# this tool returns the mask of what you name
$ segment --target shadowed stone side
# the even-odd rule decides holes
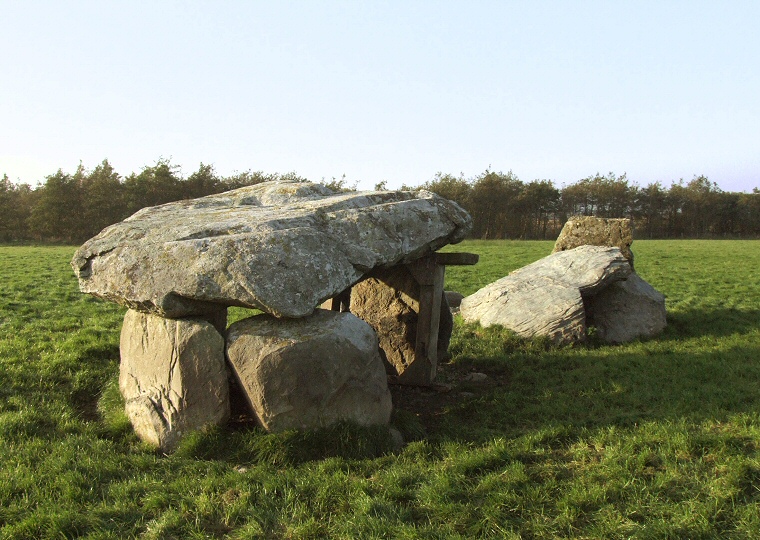
[[[403,375],[415,360],[415,354],[418,320],[420,309],[420,286],[409,270],[401,266],[374,272],[372,276],[356,284],[351,290],[350,312],[370,324],[377,334],[390,374],[403,379]],[[437,351],[437,359],[442,360],[448,357],[447,351],[453,327],[453,319],[444,294],[441,303]]]
[[[323,427],[341,421],[352,421],[362,425],[389,424],[392,406],[391,397],[383,364],[379,354],[377,338],[370,326],[351,314],[318,309],[311,316],[297,319],[278,319],[269,315],[258,315],[235,323],[228,328],[227,345],[228,359],[261,425],[269,431]]]
[[[224,340],[211,323],[198,319],[173,320],[129,310],[125,317],[120,340],[121,357],[119,386],[126,403],[126,412],[139,438],[167,452],[172,451],[187,432],[207,426],[225,423],[229,416],[228,383],[224,355]]]
[[[445,291],[444,293],[448,305],[452,314],[458,313],[464,296],[460,293],[455,291]]]
[[[666,326],[666,318],[665,297],[644,280],[633,272],[626,280],[617,282],[602,291],[591,300],[594,323],[597,328],[599,337],[603,340],[610,343],[623,343],[639,338],[648,338],[656,335],[663,331]]]

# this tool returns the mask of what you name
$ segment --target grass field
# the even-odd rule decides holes
[[[440,367],[440,378],[451,385],[451,391],[393,390],[397,405],[394,421],[409,443],[394,450],[383,431],[343,425],[319,432],[269,435],[246,424],[191,435],[174,455],[161,456],[136,440],[123,414],[117,387],[119,333],[123,309],[80,294],[68,263],[74,248],[42,247],[0,247],[0,538],[748,538],[760,538],[760,241],[639,241],[634,244],[637,272],[666,295],[669,327],[660,338],[621,346],[605,346],[594,341],[577,348],[554,348],[541,341],[522,341],[506,332],[456,322],[451,362]],[[451,248],[481,254],[478,266],[449,268],[446,287],[466,294],[550,252],[552,242],[470,241]],[[472,370],[490,376],[481,385],[465,380]]]

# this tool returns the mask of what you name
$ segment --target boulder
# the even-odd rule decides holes
[[[276,180],[198,199],[175,202],[143,209],[121,222],[107,228],[79,248],[71,261],[82,291],[145,312],[173,318],[205,314],[230,305],[257,308],[276,316],[297,318],[309,315],[321,302],[347,289],[373,269],[415,261],[445,245],[462,240],[472,225],[469,215],[453,202],[426,191],[366,192],[337,193],[319,184]]]
[[[379,344],[389,372],[402,384],[430,384],[435,374],[435,369],[422,369],[418,366],[412,371],[408,371],[417,360],[416,353],[417,336],[420,307],[420,285],[411,272],[403,266],[373,272],[370,277],[356,284],[352,289],[350,299],[350,312],[370,324],[379,337]],[[446,358],[449,343],[453,327],[453,319],[444,294],[442,295],[439,319],[436,360]],[[422,363],[427,363],[427,359],[423,359]]]
[[[633,269],[633,254],[630,248],[633,240],[631,220],[626,218],[601,218],[590,216],[576,216],[569,219],[563,227],[555,243],[553,253],[572,249],[584,245],[588,245],[618,247],[629,262]]]
[[[587,330],[584,306],[579,289],[544,277],[523,279],[512,279],[504,281],[495,288],[474,298],[468,303],[466,297],[461,308],[461,313],[467,322],[479,322],[484,326],[500,325],[513,331],[521,337],[530,338],[538,336],[546,336],[555,343],[562,344],[584,341]]]
[[[634,272],[627,279],[614,283],[597,294],[591,301],[594,322],[600,339],[610,343],[623,343],[639,338],[648,338],[659,334],[666,326],[666,313],[664,296]]]
[[[185,433],[207,426],[224,423],[229,416],[228,384],[224,353],[224,340],[211,323],[200,319],[173,320],[129,310],[125,317],[120,340],[121,357],[119,386],[126,403],[126,412],[138,436],[142,439],[166,452],[173,450]]]
[[[308,317],[296,319],[280,319],[264,314],[239,321],[229,326],[227,340],[227,356],[260,424],[269,431],[317,428],[341,421],[351,421],[362,425],[389,424],[392,405],[391,396],[375,333],[369,325],[351,314],[319,309]]]
[[[458,313],[464,296],[460,293],[455,291],[444,291],[447,303],[452,313],[454,314]]]
[[[546,336],[558,345],[585,340],[587,330],[586,313],[583,301],[591,298],[610,284],[625,278],[631,273],[631,268],[620,249],[615,247],[583,246],[571,250],[555,253],[513,272],[463,299],[460,309],[465,321],[480,322],[483,326],[500,325],[512,330],[522,337]]]

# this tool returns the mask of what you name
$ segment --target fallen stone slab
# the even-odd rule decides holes
[[[460,313],[467,322],[478,322],[484,326],[501,325],[524,337],[546,336],[557,344],[567,344],[584,340],[587,334],[586,315],[584,300],[592,297],[612,283],[627,278],[632,269],[618,247],[582,246],[571,250],[557,252],[511,273],[462,300]]]
[[[280,181],[268,182],[202,198],[147,208],[104,230],[79,248],[71,261],[82,291],[139,310],[173,318],[209,313],[230,305],[257,308],[280,317],[303,317],[310,314],[316,306],[348,288],[373,269],[412,262],[448,244],[462,240],[471,227],[470,216],[455,203],[427,191],[363,192],[337,193],[319,184]]]
[[[189,432],[210,425],[223,424],[229,417],[228,381],[224,353],[224,340],[211,323],[200,319],[173,320],[129,310],[125,316],[120,339],[120,352],[121,356],[119,386],[121,393],[125,400],[125,409],[136,433],[140,438],[166,452],[174,450],[182,437]]]
[[[542,277],[533,279],[510,280],[502,283],[498,287],[478,297],[467,303],[463,302],[460,312],[467,322],[478,322],[483,326],[500,325],[513,331],[521,337],[530,338],[538,336],[546,336],[555,343],[564,344],[583,341],[587,333],[586,319],[582,297],[578,288],[554,281],[548,278]]]
[[[264,314],[239,321],[229,326],[227,340],[227,356],[259,422],[268,431],[318,428],[342,421],[351,421],[363,425],[389,424],[392,405],[391,396],[384,367],[379,354],[377,336],[369,325],[352,314],[318,309],[311,316],[297,319],[280,319]]]
[[[588,245],[618,247],[629,262],[633,268],[633,254],[630,248],[633,241],[633,237],[631,220],[627,218],[602,218],[591,216],[577,216],[569,218],[563,227],[555,243],[553,253],[573,249],[580,246]]]
[[[615,282],[591,299],[591,309],[593,313],[593,321],[599,337],[604,341],[611,343],[622,343],[641,338],[650,338],[662,332],[666,326],[666,318],[665,297],[637,274],[633,272],[626,280]]]

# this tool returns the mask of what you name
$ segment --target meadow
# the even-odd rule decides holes
[[[123,308],[80,294],[69,263],[74,247],[0,247],[0,538],[525,538],[759,538],[760,517],[760,241],[636,241],[633,246],[638,273],[667,296],[668,329],[656,338],[615,347],[594,340],[578,347],[554,347],[541,340],[520,340],[507,331],[455,322],[450,361],[440,366],[439,389],[394,389],[394,424],[405,437],[406,445],[394,449],[386,430],[343,425],[306,433],[267,434],[249,423],[241,422],[189,436],[174,455],[162,455],[141,443],[132,432],[118,392],[118,344]],[[479,265],[447,269],[447,288],[467,294],[551,251],[552,242],[467,241],[449,250],[480,253]],[[467,379],[471,371],[489,376],[481,384]],[[231,320],[246,315],[243,310],[233,310]]]

